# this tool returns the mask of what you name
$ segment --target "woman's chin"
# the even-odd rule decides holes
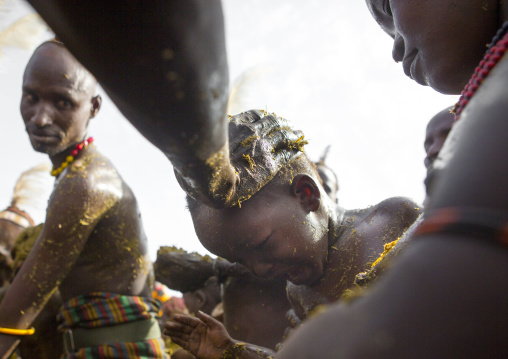
[[[428,85],[438,92],[447,95],[460,95],[462,91],[465,87],[474,71],[474,67],[471,71],[464,69],[461,71],[457,71],[456,69],[450,70],[442,70],[438,72],[431,73],[430,75],[426,76],[426,81]]]

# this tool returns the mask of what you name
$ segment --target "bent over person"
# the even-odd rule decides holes
[[[287,281],[287,295],[295,315],[295,322],[304,321],[319,312],[321,306],[345,299],[355,287],[355,275],[366,270],[383,253],[385,246],[399,239],[421,213],[418,207],[412,200],[399,197],[389,198],[369,208],[348,210],[341,207],[327,195],[316,168],[303,152],[306,141],[302,132],[293,129],[288,120],[262,111],[252,110],[229,118],[230,157],[243,185],[244,193],[236,206],[224,209],[214,209],[188,196],[188,206],[198,238],[205,248],[228,261],[240,263],[256,276],[267,279]],[[165,323],[165,332],[176,343],[200,359],[237,358],[272,358],[274,351],[232,339],[221,324],[203,313],[198,313],[196,318],[180,315],[173,316],[173,322]]]
[[[23,80],[23,92],[20,109],[33,149],[48,154],[53,166],[52,174],[57,178],[48,206],[45,224],[39,237],[0,305],[0,357],[5,358],[14,349],[22,335],[30,335],[32,323],[54,292],[59,289],[64,304],[58,315],[59,326],[64,336],[64,354],[69,358],[167,358],[155,315],[158,309],[151,299],[151,263],[148,258],[146,240],[135,197],[109,160],[97,151],[87,133],[89,122],[100,111],[101,97],[95,96],[96,80],[59,42],[45,42],[35,51],[26,68]]]

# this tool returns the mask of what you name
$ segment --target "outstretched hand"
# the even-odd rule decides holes
[[[229,347],[234,345],[234,341],[229,335],[223,324],[219,322],[210,316],[199,311],[196,318],[186,315],[177,314],[173,316],[172,321],[165,322],[165,326],[164,334],[170,337],[172,341],[191,353],[199,359],[220,359],[224,351]]]

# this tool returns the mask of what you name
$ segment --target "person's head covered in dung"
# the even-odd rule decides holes
[[[242,263],[257,276],[265,278],[284,278],[295,284],[313,285],[322,277],[329,258],[330,249],[345,232],[356,225],[340,226],[345,216],[352,216],[358,221],[370,212],[374,211],[369,230],[364,232],[373,255],[382,251],[382,241],[376,228],[389,222],[392,228],[404,229],[416,218],[412,212],[407,217],[407,199],[388,200],[364,211],[346,211],[340,207],[326,194],[315,165],[304,153],[305,138],[301,131],[294,130],[287,120],[262,111],[252,110],[229,118],[229,145],[231,162],[239,177],[236,205],[225,209],[213,209],[188,196],[188,205],[198,237],[204,246],[213,253],[230,261]],[[359,239],[355,244],[346,244],[341,254],[349,258],[353,246],[363,246],[365,239]],[[350,268],[352,272],[363,267],[367,259],[361,256],[353,260]],[[387,214],[398,213],[397,221],[391,215],[381,218],[376,211],[381,205]],[[375,229],[376,236],[369,232]]]

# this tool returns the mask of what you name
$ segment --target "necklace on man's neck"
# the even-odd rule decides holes
[[[50,174],[55,177],[62,173],[63,170],[68,167],[68,165],[72,163],[75,159],[79,152],[85,148],[91,143],[93,142],[93,137],[89,137],[89,138],[83,141],[76,145],[75,149],[71,152],[71,155],[67,156],[65,161],[57,168],[53,168]]]
[[[491,43],[483,59],[475,70],[475,71],[465,88],[462,92],[459,100],[451,112],[455,114],[455,121],[458,121],[462,112],[483,82],[489,75],[492,70],[498,63],[508,50],[508,21],[503,24],[503,25],[498,31]]]

